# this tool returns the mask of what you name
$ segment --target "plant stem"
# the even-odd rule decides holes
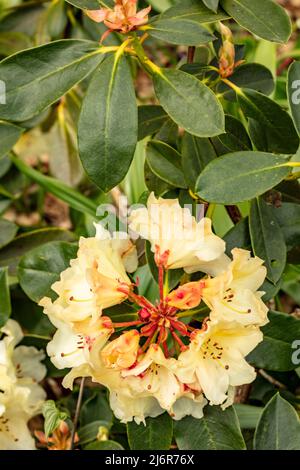
[[[189,47],[188,48],[187,63],[190,64],[192,64],[194,61],[194,59],[196,48],[195,46],[191,46]]]
[[[85,378],[83,377],[82,376],[81,380],[79,392],[76,407],[74,419],[73,423],[73,427],[71,437],[70,449],[68,450],[73,450],[74,448],[75,439],[76,431],[78,423],[81,406],[83,397],[84,386],[85,382]]]

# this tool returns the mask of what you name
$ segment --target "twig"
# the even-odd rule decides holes
[[[195,46],[189,46],[188,49],[188,53],[187,60],[188,64],[192,64],[193,63],[195,54],[196,48]]]
[[[225,206],[226,208],[226,210],[232,221],[235,225],[242,219],[242,215],[238,207],[234,205],[228,205],[230,206]]]
[[[246,403],[248,400],[251,390],[252,384],[245,384],[247,385],[243,385],[236,388],[235,398],[234,399],[234,403]]]
[[[282,390],[286,390],[287,388],[285,385],[275,379],[270,375],[263,370],[264,369],[259,369],[258,372],[263,378],[273,385]]]
[[[73,427],[71,437],[70,449],[68,450],[73,450],[75,441],[76,431],[78,423],[79,417],[82,401],[84,389],[85,379],[86,378],[82,377],[77,401],[74,419],[73,423]]]

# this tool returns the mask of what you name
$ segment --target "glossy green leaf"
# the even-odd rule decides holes
[[[233,405],[239,420],[240,425],[242,429],[255,429],[263,411],[263,409],[264,408],[245,404],[238,404],[238,403]]]
[[[113,416],[112,412],[109,406],[108,402],[103,394],[97,393],[84,402],[81,408],[80,413],[80,423],[82,427],[88,424],[93,421],[104,421],[110,425],[112,424]]]
[[[44,425],[45,433],[46,437],[48,437],[57,429],[60,424],[61,421],[65,421],[68,417],[68,416],[65,412],[61,412],[56,406],[55,402],[52,400],[48,400],[44,403],[43,408],[43,415],[45,419]]]
[[[106,58],[96,71],[92,79],[82,106],[78,128],[79,150],[81,161],[90,179],[106,193],[123,180],[129,168],[134,155],[137,139],[138,128],[136,99],[129,65],[125,57],[116,55]]]
[[[6,84],[6,104],[0,106],[0,118],[20,122],[28,119],[38,114],[61,97],[71,88],[86,77],[103,59],[103,55],[99,53],[99,45],[91,41],[72,39],[55,41],[45,45],[25,50],[7,58],[0,62],[0,77]]]
[[[206,138],[200,138],[192,135],[188,133],[185,133],[182,140],[182,167],[184,174],[185,179],[190,189],[194,190],[197,179],[199,175],[203,170],[206,166],[210,162],[217,157],[216,151],[210,139]]]
[[[245,63],[235,69],[234,73],[230,77],[230,81],[240,88],[245,88],[255,90],[265,95],[270,95],[274,89],[274,79],[272,74],[268,68],[260,64],[256,63]],[[234,98],[234,93],[232,89],[222,81],[218,88],[218,92],[222,92],[225,98],[230,100]]]
[[[4,326],[10,316],[11,312],[11,303],[9,287],[8,278],[8,271],[6,267],[0,267],[0,293],[1,291],[0,300],[0,328]]]
[[[299,265],[295,265],[287,264],[283,277],[282,290],[287,294],[299,305],[300,305],[300,267]]]
[[[261,198],[259,198],[252,201],[249,220],[250,233],[253,251],[255,255],[263,259],[267,268],[267,278],[275,284],[280,278],[284,270],[286,259],[286,246],[283,233],[275,217],[271,207]]]
[[[223,238],[226,243],[226,252],[230,257],[231,252],[234,248],[251,249],[251,242],[249,230],[249,222],[248,217],[241,220],[228,232],[226,234]]]
[[[299,139],[296,132],[290,115],[280,106],[269,98],[256,91],[248,89],[243,89],[238,95],[238,100],[243,112],[250,120],[249,132],[252,140],[258,150],[286,154],[295,154],[299,145]]]
[[[87,425],[81,427],[78,431],[78,435],[80,443],[81,446],[86,445],[91,442],[96,440],[99,432],[99,428],[103,427],[109,430],[112,424],[105,421],[99,420],[95,421],[91,420]]]
[[[290,19],[285,10],[275,2],[271,0],[220,0],[220,4],[229,15],[233,17],[233,19],[243,27],[261,38],[280,43],[286,43],[292,32]]]
[[[0,219],[0,249],[1,249],[10,242],[12,241],[15,236],[18,230],[18,229],[17,225],[10,221],[4,219]]]
[[[281,181],[288,175],[290,171],[289,167],[284,166],[288,159],[286,157],[269,153],[244,151],[225,155],[209,163],[200,175],[196,185],[197,192],[201,198],[209,202],[224,204],[234,204],[251,199],[262,194],[273,187]]]
[[[21,287],[32,301],[38,302],[42,297],[46,296],[54,298],[55,294],[51,288],[52,284],[59,280],[61,272],[65,270],[70,264],[70,260],[76,258],[78,246],[64,242],[51,242],[36,248],[30,251],[23,256],[19,264],[18,271],[18,276]]]
[[[224,114],[221,105],[211,90],[193,76],[179,70],[169,69],[163,69],[153,75],[153,79],[155,91],[160,103],[165,110],[176,123],[190,133],[200,137],[209,137],[218,135],[224,132]]]
[[[216,39],[214,35],[210,33],[207,29],[197,22],[189,19],[159,19],[151,23],[151,24],[147,30],[150,36],[163,41],[175,44],[197,46],[210,42]]]
[[[149,136],[159,131],[165,122],[170,119],[161,106],[155,105],[146,105],[144,106],[138,106],[138,140],[141,140],[148,136]]]
[[[196,0],[182,0],[175,5],[164,12],[161,16],[161,18],[167,18],[176,20],[187,19],[201,23],[208,23],[223,20],[229,17],[223,10],[219,9],[217,13],[215,13],[210,9],[206,7],[202,1]]]
[[[263,412],[257,427],[254,438],[254,450],[264,450],[268,451],[273,450],[300,450],[300,422],[298,414],[292,405],[277,393],[268,403]]]
[[[213,11],[216,12],[217,12],[217,11],[219,4],[219,0],[203,0],[203,2],[207,8],[208,8]]]
[[[223,155],[227,153],[238,151],[248,150],[252,150],[252,145],[250,139],[244,126],[239,120],[229,115],[225,115],[225,127],[226,133],[220,135],[212,139],[213,144],[216,151],[218,155]]]
[[[40,229],[25,233],[18,236],[1,250],[0,251],[0,267],[9,266],[9,272],[11,275],[15,275],[18,264],[22,256],[32,249],[46,243],[53,241],[64,241],[71,242],[76,240],[76,235],[66,230],[58,228],[50,228]]]
[[[300,62],[296,61],[291,64],[288,73],[287,89],[289,104],[294,123],[300,137]]]
[[[294,341],[299,340],[300,336],[300,321],[291,315],[283,313],[270,311],[268,315],[270,322],[262,328],[264,339],[247,357],[247,361],[256,367],[272,371],[290,371],[295,369],[300,365],[293,363],[293,352],[292,345]]]
[[[171,445],[173,432],[173,422],[170,416],[166,413],[156,418],[146,418],[146,427],[143,423],[138,425],[134,422],[127,423],[127,432],[130,449],[135,450],[169,450]]]
[[[232,406],[223,411],[218,406],[206,406],[204,410],[204,417],[200,419],[196,419],[192,417],[187,417],[175,423],[174,428],[174,433],[176,442],[180,450],[244,450],[246,447],[240,428],[237,416],[235,411]]]
[[[173,187],[153,173],[146,160],[144,167],[144,173],[145,183],[149,192],[154,192],[156,196],[158,196],[163,194],[167,191]]]
[[[181,167],[181,155],[174,149],[170,146],[162,142],[156,141],[150,141],[147,146],[146,153],[147,162],[150,168],[155,175],[167,183],[176,187],[186,188],[186,184],[183,173]]]
[[[20,159],[13,155],[9,156],[14,164],[20,171],[51,193],[68,204],[75,210],[94,216],[96,215],[97,208],[97,204],[74,189],[62,182],[51,177],[47,176],[27,165]]]
[[[12,124],[6,122],[0,121],[0,159],[8,153],[15,144],[21,135],[24,130],[24,129],[21,128]]]

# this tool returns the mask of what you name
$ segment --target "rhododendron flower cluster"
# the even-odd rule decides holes
[[[46,368],[41,362],[45,356],[44,352],[40,351],[33,347],[21,346],[16,346],[23,339],[23,334],[19,325],[16,321],[9,319],[5,326],[0,329],[0,445],[0,450],[34,450],[36,447],[27,425],[28,420],[40,412],[43,403],[46,397],[46,393],[38,383],[46,376]]]
[[[205,404],[228,406],[233,402],[234,387],[252,382],[255,378],[255,370],[244,359],[262,339],[261,326],[267,323],[267,310],[259,290],[266,276],[266,270],[261,259],[251,256],[250,252],[237,248],[232,251],[232,258],[225,255],[225,242],[212,232],[210,219],[206,218],[197,221],[186,208],[181,208],[177,200],[157,199],[151,194],[147,207],[134,210],[129,219],[129,229],[150,242],[158,275],[158,299],[154,302],[139,294],[139,284],[129,275],[137,270],[138,263],[136,247],[125,233],[110,234],[98,224],[95,238],[81,238],[77,257],[52,287],[58,296],[55,301],[45,298],[40,302],[57,331],[48,346],[48,353],[57,368],[72,368],[63,381],[63,386],[71,388],[76,377],[88,377],[109,389],[111,406],[117,418],[124,422],[132,421],[145,422],[146,416],[155,417],[166,411],[177,421],[188,414],[201,419]],[[131,303],[136,313],[133,321],[120,321],[122,314],[118,315],[118,322],[114,322],[107,309],[123,302]],[[182,282],[174,289],[169,289],[169,271],[183,267]]]

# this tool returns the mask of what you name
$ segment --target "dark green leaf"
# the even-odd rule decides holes
[[[9,266],[9,271],[11,275],[15,275],[20,258],[30,250],[43,244],[53,241],[66,241],[70,242],[76,240],[76,235],[63,229],[55,228],[48,228],[46,229],[40,229],[25,233],[18,236],[1,250],[0,251],[0,267]]]
[[[97,394],[88,399],[81,407],[80,416],[80,420],[81,426],[84,426],[91,422],[96,420],[99,421],[105,421],[111,423],[113,419],[113,415],[111,411],[108,403],[104,395],[97,393]]]
[[[240,425],[242,429],[255,429],[260,418],[263,410],[263,409],[264,408],[245,404],[240,404],[236,403],[238,404],[233,405],[239,420]]]
[[[0,122],[0,159],[8,153],[17,141],[21,135],[24,130],[24,129],[21,128],[12,124],[4,122]]]
[[[240,88],[245,88],[255,90],[265,95],[271,94],[274,89],[274,79],[272,74],[268,68],[260,64],[256,63],[247,63],[242,65],[235,69],[234,73],[230,77],[230,81]],[[230,100],[234,99],[234,92],[222,81],[218,88],[218,92],[223,92],[225,98]]]
[[[213,11],[216,12],[217,12],[218,7],[219,3],[219,0],[203,0],[203,2],[207,7],[208,8]]]
[[[132,450],[169,450],[171,445],[173,432],[173,422],[170,416],[166,413],[156,418],[146,418],[146,426],[143,424],[138,425],[134,422],[127,423],[127,430],[129,445]]]
[[[214,22],[219,20],[223,20],[229,17],[225,12],[220,9],[217,14],[213,12],[208,8],[199,0],[182,0],[177,4],[165,11],[161,16],[162,19],[168,18],[176,20],[187,19],[195,21],[199,23],[207,23]]]
[[[4,219],[0,219],[0,249],[1,249],[10,242],[12,241],[15,236],[18,230],[18,229],[17,225],[12,222],[9,221]]]
[[[292,32],[290,19],[285,10],[280,6],[271,0],[221,0],[220,2],[225,11],[237,22],[243,27],[258,36],[267,40],[282,43],[286,43]]]
[[[185,133],[182,140],[182,166],[184,174],[185,179],[190,189],[194,190],[197,179],[199,175],[203,170],[207,164],[217,157],[215,149],[210,139],[206,138],[200,138],[192,135],[188,133]]]
[[[196,185],[196,189],[200,197],[209,202],[224,204],[234,204],[251,199],[262,194],[273,187],[285,178],[291,170],[285,165],[288,160],[286,157],[269,153],[244,151],[242,152],[231,153],[218,158],[208,164],[201,174]]]
[[[19,263],[18,274],[19,281],[22,288],[29,298],[38,303],[42,297],[46,296],[54,298],[55,294],[51,289],[52,284],[59,280],[61,272],[65,270],[69,265],[71,259],[76,258],[78,246],[64,242],[51,242],[36,248],[24,255]]]
[[[152,22],[147,31],[149,35],[166,42],[175,44],[196,46],[207,43],[216,39],[214,35],[210,33],[207,29],[197,22],[189,19],[166,19],[162,18]]]
[[[231,255],[231,250],[235,248],[249,249],[251,246],[251,242],[249,230],[249,224],[248,217],[241,220],[228,232],[226,234],[223,238],[226,243],[226,251],[227,255]]]
[[[99,428],[103,427],[104,428],[108,430],[111,426],[111,423],[109,423],[105,421],[97,420],[99,421],[94,421],[90,422],[84,426],[79,429],[78,434],[80,442],[80,445],[85,445],[91,442],[96,440],[97,437],[99,432]]]
[[[162,142],[156,141],[150,141],[147,146],[146,155],[148,164],[153,173],[158,177],[167,183],[176,187],[186,188],[186,185],[183,173],[181,167],[181,155],[174,149],[170,146]]]
[[[282,206],[273,209],[275,218],[276,218],[280,226],[284,236],[288,250],[300,245],[300,205],[293,203],[282,203]]]
[[[8,271],[6,267],[2,268],[0,266],[0,293],[1,291],[0,300],[0,328],[4,326],[10,316],[11,312],[11,303],[9,287],[8,280]]]
[[[213,144],[219,156],[228,153],[238,151],[248,150],[252,150],[252,145],[249,137],[245,128],[241,122],[237,119],[229,115],[225,115],[225,129],[226,133],[213,138]]]
[[[287,264],[283,277],[282,290],[287,294],[299,305],[300,305],[300,266],[291,265]]]
[[[257,427],[254,438],[254,450],[300,450],[300,422],[296,411],[291,404],[283,398],[277,393],[268,403],[263,412]]]
[[[289,104],[294,123],[300,137],[300,62],[295,61],[291,65],[288,72],[287,90],[288,94]]]
[[[262,328],[264,339],[247,357],[247,361],[254,365],[256,367],[272,371],[287,371],[296,369],[300,365],[293,363],[293,352],[292,345],[294,341],[299,340],[300,336],[300,321],[292,316],[288,314],[270,311],[268,315],[270,322]]]
[[[268,271],[267,276],[268,279],[275,284],[280,278],[284,270],[286,259],[286,246],[283,233],[275,217],[271,206],[270,206],[261,198],[252,201],[249,220],[250,234],[254,254],[264,260]]]
[[[161,179],[156,176],[150,168],[147,162],[148,161],[145,162],[144,171],[145,183],[147,187],[150,192],[154,192],[156,196],[162,195],[163,194],[169,189],[174,186],[171,186],[167,183]]]
[[[165,110],[178,125],[194,135],[201,137],[209,137],[218,135],[224,132],[224,114],[221,106],[214,93],[205,85],[198,80],[193,76],[179,70],[169,69],[163,69],[153,75],[153,80],[156,94],[162,106]]]
[[[38,114],[61,97],[71,88],[86,77],[103,59],[103,55],[99,53],[99,45],[92,41],[70,39],[55,41],[48,44],[20,52],[0,62],[0,77],[6,84],[6,104],[0,106],[0,118],[17,121],[24,121]]]
[[[232,407],[228,408],[223,412],[220,407],[214,406],[206,406],[204,410],[204,417],[200,419],[196,419],[192,417],[187,417],[175,423],[174,429],[174,433],[177,445],[180,450],[244,450],[246,447],[240,428],[237,416],[235,411]]]
[[[241,106],[243,112],[250,120],[249,132],[253,142],[258,150],[287,154],[295,154],[299,145],[299,139],[296,132],[290,115],[277,104],[269,98],[262,94],[253,90],[247,89],[243,89],[238,95],[238,100]]]
[[[69,4],[73,5],[81,9],[86,9],[95,10],[101,8],[100,2],[97,0],[66,0]]]
[[[85,170],[92,181],[106,193],[123,180],[130,166],[136,148],[138,127],[136,99],[129,65],[125,56],[110,56],[99,66],[92,79],[86,96],[84,100],[79,121],[78,133],[80,157]]]
[[[169,118],[161,106],[153,105],[147,105],[143,106],[138,106],[138,140],[141,140],[148,136],[149,136],[159,131],[162,126]]]

